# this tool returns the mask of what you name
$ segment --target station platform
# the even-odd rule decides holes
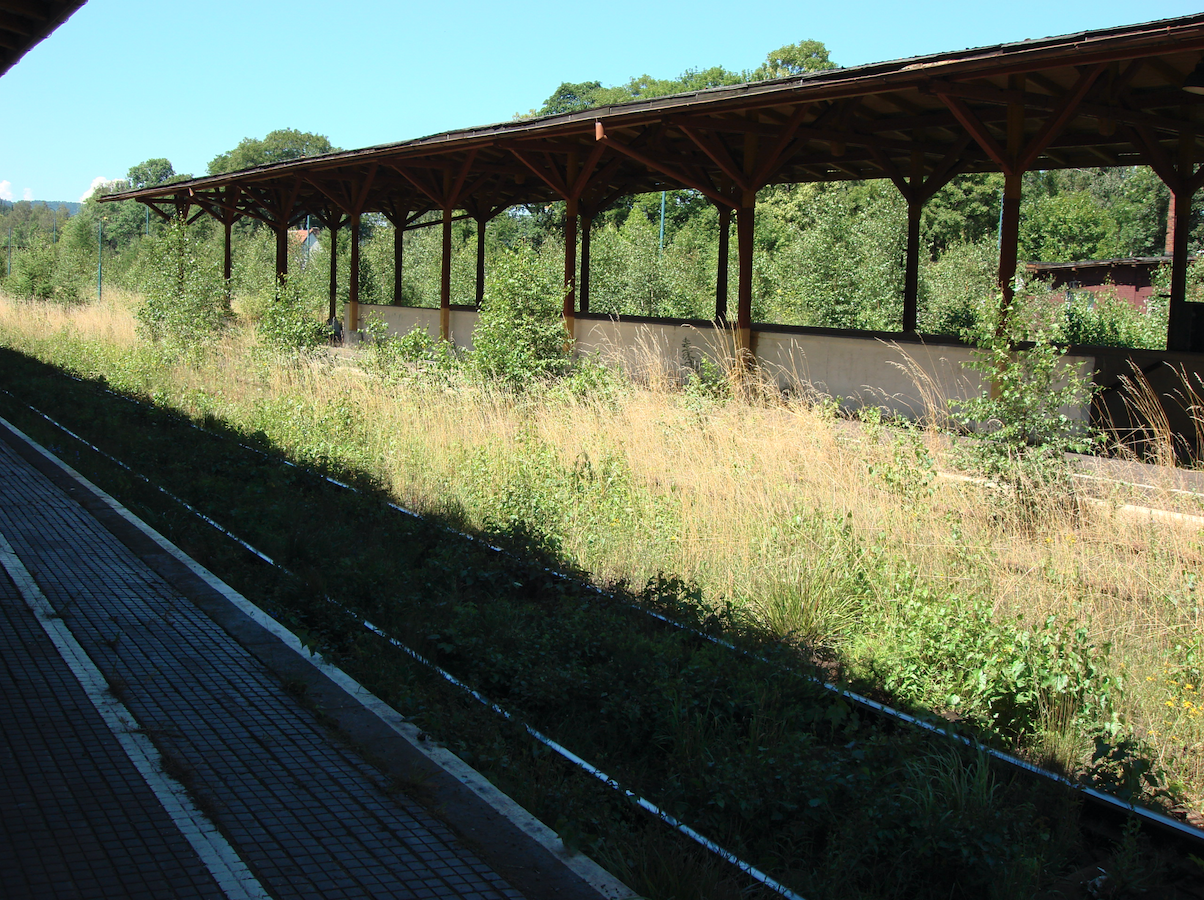
[[[585,857],[569,853],[549,832],[444,749],[418,747],[415,729],[341,672],[309,654],[295,638],[99,490],[6,423],[0,426],[0,896],[15,898],[315,898],[449,898],[513,900],[624,898],[633,894]],[[396,785],[421,781],[424,806]]]

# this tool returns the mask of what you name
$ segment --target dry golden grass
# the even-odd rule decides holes
[[[0,313],[5,324],[33,335],[74,334],[104,343],[119,346],[132,346],[138,341],[133,312],[139,297],[119,289],[109,289],[105,294],[103,302],[71,305],[37,302],[19,303],[1,295]]]
[[[960,596],[986,597],[1001,621],[1023,614],[1030,623],[1052,614],[1090,623],[1093,639],[1113,646],[1108,668],[1124,682],[1116,710],[1199,808],[1204,791],[1204,723],[1194,671],[1204,664],[1201,529],[1193,519],[1165,522],[1125,513],[1124,503],[1171,504],[1184,513],[1203,513],[1198,501],[1178,495],[1139,500],[1118,485],[1100,502],[1082,502],[1019,528],[987,485],[936,477],[921,461],[925,451],[945,470],[944,443],[937,431],[908,435],[840,420],[824,408],[798,402],[711,402],[687,396],[666,382],[623,386],[584,398],[557,390],[517,397],[465,379],[381,379],[323,356],[303,365],[272,366],[253,355],[246,335],[234,333],[199,366],[157,367],[131,362],[139,351],[127,297],[100,306],[57,308],[0,301],[0,341],[47,360],[73,365],[85,375],[124,366],[128,385],[193,414],[210,413],[246,429],[261,429],[284,449],[302,459],[321,459],[372,472],[406,507],[456,516],[470,527],[489,528],[517,510],[529,512],[557,536],[559,553],[601,581],[622,580],[638,585],[661,571],[697,581],[712,600],[728,599],[767,627],[833,647],[852,661],[882,655],[881,639],[905,584],[923,583]],[[1069,735],[1066,709],[1048,709],[1040,747],[1071,765],[1089,751],[1080,735]],[[858,584],[860,608],[847,601],[858,571],[870,574]],[[68,334],[77,343],[74,358],[64,358],[60,338]],[[81,357],[80,341],[94,348]]]

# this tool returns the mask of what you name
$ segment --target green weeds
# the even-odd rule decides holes
[[[1106,671],[1107,647],[1094,644],[1085,626],[1050,615],[1028,627],[1021,616],[1012,622],[999,622],[985,600],[936,594],[922,587],[902,602],[891,625],[895,654],[876,663],[886,689],[914,703],[952,712],[959,718],[1007,739],[1016,740],[1041,732],[1043,711],[1059,705],[1084,722],[1097,721],[1110,712],[1110,694],[1116,688]]]
[[[652,826],[620,798],[532,743],[519,726],[499,720],[357,624],[363,615],[685,821],[810,897],[1018,896],[1077,857],[1076,837],[1053,839],[1031,826],[1035,815],[1061,816],[1056,802],[1001,781],[977,753],[939,739],[885,728],[791,669],[809,670],[806,656],[765,639],[735,604],[708,604],[693,585],[672,577],[655,578],[640,595],[608,600],[547,572],[541,562],[499,555],[441,530],[438,522],[414,520],[386,510],[380,493],[351,494],[151,408],[126,404],[5,351],[0,358],[9,385],[118,457],[138,461],[138,469],[299,573],[296,580],[269,569],[156,494],[85,451],[76,465],[273,614],[542,817],[571,843],[602,858],[651,897],[741,894],[744,882]],[[955,650],[992,674],[977,691],[957,683],[979,715],[1019,723],[1025,697],[1080,690],[1093,659],[1079,632],[1056,621],[1024,631],[985,627],[981,610],[958,616],[932,597],[927,608],[907,611],[915,630],[933,635],[907,651],[915,659],[941,652],[935,635],[952,619]],[[559,469],[550,451],[531,443],[510,478],[515,491],[498,499],[496,521],[515,536],[556,534],[555,506],[589,508],[615,516],[631,501],[630,477],[615,460],[583,460]],[[867,593],[880,570],[844,523],[799,517],[796,534],[862,555],[864,571],[849,586]],[[744,656],[642,615],[631,604],[645,604],[776,658],[788,668]],[[3,397],[2,413],[47,443],[64,440],[20,405]],[[1017,641],[1008,662],[989,663],[1004,641]],[[354,424],[334,411],[334,433]],[[579,500],[553,495],[552,483]],[[949,666],[949,654],[925,664]],[[355,614],[328,603],[328,593]]]
[[[275,362],[311,352],[326,342],[330,333],[326,326],[318,321],[308,300],[300,291],[294,279],[284,278],[276,283],[274,295],[263,306],[256,327],[256,335],[262,346],[271,353]]]
[[[520,249],[500,257],[490,277],[473,337],[473,362],[485,376],[518,389],[531,382],[569,369],[568,338],[560,314],[564,288],[551,280],[545,267],[539,265],[537,255],[529,249]]]

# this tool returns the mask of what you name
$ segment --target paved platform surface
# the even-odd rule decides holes
[[[6,575],[0,576],[0,720],[5,723],[0,756],[0,895],[15,897],[97,897],[122,895],[132,897],[224,897],[221,890],[150,790]]]
[[[0,439],[0,534],[34,582],[53,612],[39,618],[18,588],[21,579],[0,570],[0,895],[7,898],[223,897],[330,898],[519,898],[523,896],[458,842],[451,830],[403,795],[388,792],[381,775],[325,730],[262,663],[102,526],[90,513]],[[132,714],[140,739],[153,742],[159,771],[178,793],[181,785],[205,818],[216,824],[245,877],[221,881],[207,856],[152,786],[97,707],[111,701]],[[57,627],[68,633],[88,658],[73,666],[48,634]],[[82,685],[79,667],[94,666],[108,692],[99,703]]]

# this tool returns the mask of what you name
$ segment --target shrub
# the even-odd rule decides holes
[[[1004,736],[1032,735],[1039,729],[1042,709],[1062,705],[1091,722],[1108,713],[1114,684],[1104,671],[1109,647],[1093,643],[1086,625],[1051,615],[1027,627],[1022,619],[999,621],[988,599],[941,596],[922,589],[901,602],[894,625],[896,653],[883,677],[888,689],[911,701],[956,711],[959,716]]]
[[[404,335],[390,334],[387,323],[370,312],[363,325],[364,341],[360,348],[361,365],[367,370],[381,377],[394,377],[407,374],[449,374],[455,369],[460,358],[451,342],[435,340],[423,325],[416,325]]]
[[[1065,340],[1070,344],[1158,349],[1165,349],[1167,326],[1167,305],[1164,299],[1153,296],[1144,312],[1116,296],[1114,292],[1089,293],[1081,292],[1070,296],[1064,306],[1062,329]]]
[[[902,201],[895,189],[877,188],[856,191],[831,185],[815,192],[805,221],[800,222],[801,234],[790,244],[786,255],[794,269],[788,275],[794,286],[795,317],[801,324],[828,327],[886,330],[898,328],[901,321],[903,272],[899,264],[907,240]]]
[[[14,261],[12,276],[6,285],[15,296],[25,299],[45,300],[52,298],[54,291],[54,280],[55,258],[52,248],[48,244],[39,243],[34,246],[18,252]]]
[[[1017,350],[1009,334],[995,335],[981,346],[971,367],[982,375],[988,386],[979,397],[953,402],[953,415],[972,437],[962,457],[972,468],[1007,485],[1030,514],[1036,511],[1034,490],[1053,487],[1070,488],[1066,453],[1088,451],[1094,439],[1089,426],[1067,414],[1086,405],[1093,387],[1076,366],[1064,360],[1064,350],[1055,344],[1048,328],[1030,325],[1032,342]],[[1010,318],[1013,307],[1004,311]]]
[[[988,333],[983,321],[989,317],[983,303],[996,293],[998,256],[994,240],[975,244],[963,243],[954,244],[936,261],[922,268],[923,283],[927,295],[919,310],[919,328],[922,333],[954,336],[974,343]]]
[[[474,336],[474,361],[479,370],[490,378],[517,388],[535,379],[564,372],[568,365],[567,339],[561,315],[564,290],[539,265],[534,252],[524,248],[499,257],[486,290]]]
[[[29,247],[14,254],[12,275],[5,282],[5,288],[15,296],[23,299],[40,300],[51,300],[68,303],[77,302],[80,298],[79,283],[70,264],[72,260],[62,257],[59,246],[42,237]]]
[[[257,336],[263,345],[280,353],[293,354],[311,351],[324,344],[330,335],[327,326],[318,319],[318,314],[291,278],[285,278],[277,287],[273,301],[264,306],[256,329]]]

